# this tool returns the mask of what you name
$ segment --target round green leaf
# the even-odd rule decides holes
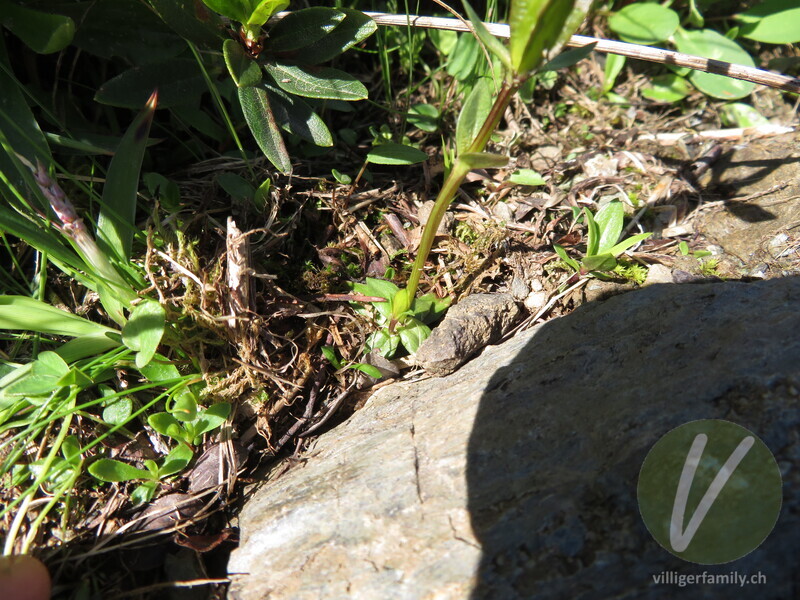
[[[415,148],[401,144],[391,143],[387,143],[375,147],[368,153],[367,160],[373,164],[394,165],[408,165],[422,162],[427,159],[427,154]]]
[[[714,60],[718,60],[751,67],[755,66],[753,58],[735,42],[712,30],[687,31],[680,29],[675,34],[675,44],[680,52],[691,54]],[[719,75],[697,71],[692,71],[689,75],[690,82],[706,95],[723,99],[738,99],[748,96],[755,87],[754,83],[748,82]]]
[[[652,101],[673,103],[678,102],[690,94],[692,89],[684,77],[680,77],[672,73],[655,76],[651,80],[651,87],[641,89],[642,96]]]
[[[728,104],[722,108],[722,120],[725,125],[746,128],[766,125],[770,122],[753,107],[747,104],[739,102]]]
[[[436,107],[430,104],[414,104],[409,108],[408,117],[408,123],[423,131],[431,133],[437,131],[438,127],[439,111]]]
[[[516,185],[531,186],[540,186],[546,184],[546,180],[537,172],[531,169],[525,168],[516,170],[508,177],[508,182]]]
[[[800,3],[796,0],[768,0],[736,16],[742,23],[739,32],[741,36],[761,42],[776,44],[792,43],[800,41]]]
[[[194,395],[188,388],[184,388],[173,396],[173,402],[169,409],[172,416],[179,421],[187,422],[192,421],[197,417],[198,409],[196,400]]]
[[[133,408],[131,399],[127,397],[122,397],[116,399],[102,410],[102,417],[105,422],[112,425],[118,425],[126,423],[130,418]]]
[[[655,3],[632,3],[608,18],[608,26],[618,34],[623,41],[645,45],[652,45],[668,39],[675,32],[679,25],[679,16],[675,11]]]

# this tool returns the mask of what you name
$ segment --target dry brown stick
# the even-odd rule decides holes
[[[755,68],[647,46],[584,36],[573,35],[566,45],[578,48],[596,43],[595,50],[600,52],[619,55],[662,64],[667,64],[726,76],[794,93],[800,94],[800,79]],[[373,12],[366,12],[378,25],[391,26],[403,26],[410,25],[416,27],[442,29],[456,31],[469,31],[469,28],[457,19],[408,15],[397,15]],[[506,38],[510,37],[510,27],[506,24],[484,23],[489,32],[498,37]],[[273,17],[279,19],[290,13],[282,12]]]

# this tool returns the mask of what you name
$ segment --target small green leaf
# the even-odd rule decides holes
[[[341,362],[337,357],[335,349],[331,346],[326,345],[321,348],[324,357],[330,362],[334,369],[338,370],[342,368]]]
[[[364,284],[358,283],[352,284],[353,290],[365,296],[378,297],[386,298],[388,300],[392,299],[400,289],[397,285],[390,281],[382,279],[367,277]]]
[[[546,184],[546,180],[537,172],[531,169],[525,168],[515,170],[509,177],[507,181],[515,185],[530,186],[540,186]]]
[[[624,208],[621,202],[617,201],[612,201],[603,206],[597,213],[594,218],[600,231],[600,236],[596,252],[587,254],[603,254],[616,244],[623,229],[624,213]]]
[[[510,56],[508,49],[494,36],[490,33],[479,17],[475,12],[467,0],[463,0],[463,4],[471,23],[475,29],[475,32],[491,54],[497,57],[510,73],[513,69]]]
[[[255,0],[251,0],[251,6],[254,2],[255,6],[246,21],[246,24],[259,27],[265,24],[273,14],[285,9],[289,4],[289,0]]]
[[[226,66],[235,84],[239,87],[247,87],[257,85],[261,80],[262,76],[260,67],[244,50],[241,44],[235,40],[231,39],[226,39],[223,44],[223,54]]]
[[[609,253],[615,257],[617,257],[631,247],[647,238],[651,236],[652,232],[635,235],[627,238],[613,247],[609,249]]]
[[[353,101],[367,98],[368,94],[366,87],[352,75],[339,70],[326,67],[305,67],[273,63],[266,63],[265,68],[280,88],[291,94],[313,98]]]
[[[145,366],[139,369],[142,374],[152,383],[159,383],[167,381],[173,381],[179,379],[181,376],[175,365],[164,357],[160,355],[156,355],[156,360],[152,361]]]
[[[368,376],[374,379],[381,379],[383,375],[380,370],[376,367],[372,365],[363,363],[354,363],[348,367],[362,372]]]
[[[625,56],[613,54],[606,55],[604,70],[604,81],[602,91],[603,94],[610,92],[613,88],[616,82],[617,77],[622,70],[627,60]]]
[[[400,336],[396,333],[391,334],[385,329],[380,329],[369,336],[365,345],[368,350],[374,350],[386,358],[391,358],[397,353],[400,343]]]
[[[752,106],[744,103],[737,102],[728,104],[722,107],[722,120],[725,125],[746,128],[769,124],[769,121]]]
[[[163,307],[156,301],[145,299],[135,306],[128,321],[122,331],[122,340],[127,347],[137,352],[136,359],[137,368],[141,368],[148,364],[155,354],[163,336],[165,325],[165,312]]]
[[[434,106],[430,104],[414,104],[409,108],[407,120],[409,124],[416,127],[422,131],[432,133],[438,130],[438,121],[440,114],[438,109]]]
[[[652,101],[673,103],[678,102],[690,94],[693,88],[688,83],[685,78],[671,73],[658,75],[650,79],[651,87],[641,89],[642,96]]]
[[[467,165],[469,169],[492,168],[499,168],[507,165],[508,161],[508,157],[491,153],[483,152],[467,152],[460,155],[457,160]]]
[[[457,122],[456,131],[456,140],[457,156],[466,153],[478,135],[491,110],[492,104],[492,85],[487,77],[478,80],[470,93],[465,100]]]
[[[81,453],[81,445],[76,435],[70,435],[65,438],[61,448],[62,454],[67,462],[75,465],[79,462]]]
[[[191,448],[185,444],[179,443],[166,457],[162,465],[157,472],[157,477],[162,478],[182,471],[189,463],[193,457],[193,452]]]
[[[343,185],[348,185],[352,183],[352,177],[346,174],[341,173],[341,172],[334,168],[335,169],[331,169],[331,173],[335,180],[339,183]]]
[[[415,299],[412,303],[410,311],[414,318],[425,324],[429,324],[437,320],[446,312],[452,301],[451,297],[439,298],[434,293],[429,293]]]
[[[130,498],[134,505],[137,505],[150,502],[152,499],[158,486],[158,481],[147,481],[136,487],[131,493]]]
[[[199,417],[193,422],[194,430],[194,437],[197,437],[205,433],[213,430],[221,426],[229,417],[231,409],[231,405],[225,402],[221,402],[213,405],[201,413]]]
[[[796,0],[767,0],[734,17],[742,23],[739,32],[740,36],[765,43],[778,44],[794,43],[800,41],[800,6]]]
[[[563,261],[574,270],[577,272],[581,269],[577,261],[569,257],[563,247],[557,244],[553,244],[553,248],[556,253],[561,259]]]
[[[117,460],[102,458],[89,465],[88,469],[89,473],[97,479],[107,482],[118,482],[143,479],[149,480],[153,478],[149,471],[143,470]]]
[[[367,161],[374,164],[391,165],[409,165],[423,162],[428,158],[426,154],[416,148],[402,144],[390,143],[377,145],[367,154]]]
[[[617,263],[616,259],[610,254],[604,254],[587,256],[581,261],[581,265],[584,271],[608,271],[612,270],[616,267]]]
[[[397,332],[404,347],[410,354],[415,354],[423,341],[429,337],[431,332],[430,328],[414,318],[408,318],[403,326],[399,328]]]
[[[611,29],[620,35],[621,39],[626,42],[644,45],[652,45],[669,39],[679,26],[680,20],[678,14],[673,10],[652,2],[642,2],[630,4],[608,18],[608,24]]]
[[[103,409],[102,417],[105,422],[112,425],[120,425],[125,423],[129,420],[133,410],[133,403],[129,397],[121,397],[115,399]]]
[[[93,381],[79,369],[73,366],[71,367],[67,373],[58,380],[58,386],[63,387],[76,386],[82,389],[84,389],[92,385]]]
[[[320,7],[312,7],[295,11],[286,16],[270,29],[266,49],[271,53],[284,53],[299,50],[320,40],[337,28],[346,17],[345,13],[336,9]]]
[[[270,106],[266,90],[260,87],[241,87],[237,90],[245,118],[252,133],[262,151],[274,166],[284,173],[289,173],[292,169],[290,159]]]
[[[159,479],[158,470],[158,465],[154,460],[150,459],[144,459],[143,463],[147,471],[149,472],[152,479]]]
[[[173,395],[171,406],[169,404],[169,413],[179,421],[186,422],[192,421],[197,418],[198,410],[197,402],[195,396],[189,388],[183,388]]]
[[[249,0],[203,0],[204,4],[216,12],[240,23],[245,23],[252,12],[252,7]]]
[[[160,434],[169,437],[173,439],[186,441],[186,432],[178,421],[169,413],[162,412],[153,414],[148,417],[148,424]]]
[[[33,362],[28,375],[10,384],[4,391],[5,396],[37,396],[49,394],[61,386],[60,380],[69,373],[70,368],[59,355],[51,351],[46,351],[39,354],[37,360]]]
[[[35,52],[41,54],[48,54],[58,52],[65,48],[72,42],[75,32],[75,24],[71,17],[34,10],[6,0],[0,0],[0,23],[20,39]]]
[[[410,309],[412,302],[411,298],[409,296],[409,291],[407,287],[402,289],[399,289],[391,300],[392,310],[392,317],[398,319],[408,312]]]
[[[594,216],[588,208],[584,208],[584,212],[587,226],[587,246],[586,255],[591,256],[596,255],[599,247],[600,233],[599,227],[594,218]]]
[[[688,22],[695,28],[702,28],[704,25],[704,19],[698,8],[696,4],[696,0],[689,0],[689,15]]]

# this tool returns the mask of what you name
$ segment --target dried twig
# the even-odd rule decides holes
[[[596,44],[594,49],[599,52],[614,54],[661,64],[668,64],[726,76],[800,94],[800,79],[755,68],[647,46],[584,36],[573,35],[566,45],[573,47],[580,47]],[[448,18],[407,15],[397,15],[374,12],[366,12],[378,25],[391,26],[408,26],[459,31],[469,31],[469,27],[465,26],[460,20]],[[489,32],[498,37],[506,38],[510,37],[510,27],[506,24],[484,23]],[[275,15],[274,19],[280,19],[291,13],[283,12]]]

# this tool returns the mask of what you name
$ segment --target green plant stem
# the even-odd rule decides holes
[[[407,285],[407,297],[409,304],[415,297],[422,271],[432,248],[437,229],[458,189],[471,169],[459,159],[457,159],[437,197],[433,208],[426,224]],[[469,147],[467,153],[482,152],[499,124],[504,113],[519,86],[517,82],[512,83],[504,82],[489,114],[483,124],[478,134]]]
[[[498,126],[512,98],[519,88],[520,83],[511,83],[504,81],[491,109],[478,134],[466,151],[470,153],[477,152],[483,152],[491,137]]]

